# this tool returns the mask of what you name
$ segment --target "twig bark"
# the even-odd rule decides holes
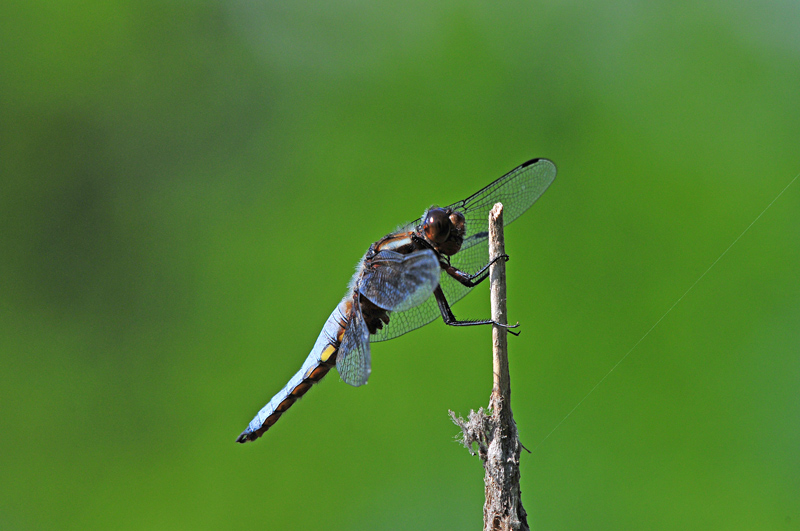
[[[490,416],[481,407],[477,413],[471,410],[468,420],[458,418],[451,410],[450,415],[454,422],[461,427],[463,434],[462,442],[473,455],[472,444],[476,443],[485,471],[484,531],[529,530],[526,513],[521,502],[519,460],[521,446],[510,406],[510,381],[507,351],[507,331],[504,327],[493,325],[493,387],[489,404]],[[491,298],[491,313],[493,322],[507,324],[506,306],[505,261],[499,260],[490,268]],[[503,232],[502,204],[497,203],[489,214],[489,249],[490,259],[505,254]]]

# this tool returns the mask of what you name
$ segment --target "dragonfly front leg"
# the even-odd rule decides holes
[[[449,304],[446,299],[442,290],[441,286],[436,286],[438,287],[434,290],[434,294],[445,324],[452,326],[469,326],[493,324],[507,329],[519,327],[519,323],[513,325],[501,324],[489,319],[487,320],[467,320],[461,321],[457,320],[452,311]],[[514,335],[520,335],[510,330],[508,331]]]
[[[500,259],[509,260],[509,256],[504,254],[497,257],[491,261],[474,274],[470,275],[452,266],[448,265],[445,270],[449,275],[462,284],[471,288],[479,284],[489,276],[489,270],[490,266]]]

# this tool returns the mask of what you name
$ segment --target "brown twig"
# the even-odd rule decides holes
[[[493,325],[493,387],[489,404],[491,415],[487,415],[481,407],[477,412],[471,411],[468,420],[458,418],[451,410],[450,415],[454,422],[461,427],[463,434],[462,442],[473,455],[472,444],[476,443],[485,471],[484,531],[515,530],[528,531],[527,515],[521,503],[519,460],[521,446],[510,406],[510,381],[507,351],[507,330],[501,326]],[[491,309],[492,320],[501,324],[507,324],[506,307],[505,260],[497,260],[490,269]],[[505,254],[503,232],[502,204],[497,203],[489,214],[489,253],[491,259]]]

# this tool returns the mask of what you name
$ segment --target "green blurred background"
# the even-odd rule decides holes
[[[524,333],[511,341],[513,407],[523,443],[534,452],[522,456],[522,497],[534,529],[800,529],[800,183],[793,184],[661,322],[661,318],[800,171],[800,4],[796,2],[265,2],[237,1],[4,2],[0,8],[0,279],[0,529],[480,529],[483,498],[482,465],[453,441],[458,430],[446,416],[486,405],[491,387],[490,330],[446,328],[440,321],[398,339],[374,345],[370,385],[351,389],[332,373],[257,443],[239,446],[233,441],[258,410],[300,366],[369,244],[434,203],[458,201],[531,157],[549,157],[559,165],[559,178],[532,210],[507,229],[509,311]],[[453,308],[461,318],[488,316],[488,290],[484,286]]]

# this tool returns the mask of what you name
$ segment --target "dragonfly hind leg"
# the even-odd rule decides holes
[[[466,320],[460,321],[456,319],[448,303],[440,286],[434,290],[434,295],[438,304],[444,323],[451,326],[466,326],[487,325],[492,324],[508,329],[508,332],[514,335],[519,335],[519,332],[515,332],[510,329],[519,327],[519,323],[512,325],[498,323],[490,319],[484,320]]]

